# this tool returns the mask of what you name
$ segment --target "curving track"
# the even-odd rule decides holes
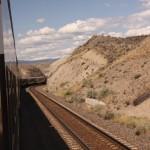
[[[64,127],[73,137],[77,142],[83,149],[102,150],[122,150],[137,149],[129,146],[115,139],[107,133],[94,126],[82,118],[71,111],[61,104],[60,104],[53,99],[51,99],[42,93],[37,90],[33,87],[32,86],[29,90],[30,94],[40,101],[50,113],[61,123]]]

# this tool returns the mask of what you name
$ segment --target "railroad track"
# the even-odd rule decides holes
[[[36,89],[35,87],[31,87],[29,90],[31,95],[39,101],[63,126],[72,136],[82,148],[82,149],[103,150],[137,150],[136,148],[130,145],[125,143],[126,142],[121,142],[117,139],[116,139],[112,136],[103,130],[101,130],[92,124],[90,123],[85,119],[79,116],[78,114],[74,113],[61,104],[60,104],[52,98],[51,99],[41,92],[37,90]]]

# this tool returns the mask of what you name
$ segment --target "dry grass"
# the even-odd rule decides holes
[[[110,120],[114,119],[115,115],[116,114],[111,111],[106,111],[104,118],[106,120]]]
[[[105,119],[106,120],[110,120],[114,119],[115,115],[116,114],[112,111],[107,110],[107,108],[103,106],[99,105],[98,105],[94,107],[93,106],[92,111],[95,113],[100,117]]]
[[[98,115],[98,116],[103,118],[105,116],[106,112],[106,108],[104,106],[98,105],[94,107],[92,107],[92,111]]]
[[[139,135],[147,133],[149,130],[150,132],[150,120],[146,118],[142,118],[138,117],[128,116],[124,115],[116,114],[112,111],[108,110],[104,106],[100,106],[98,105],[94,107],[93,106],[92,111],[95,113],[100,117],[105,119],[106,120],[111,120],[127,127],[131,129],[134,129],[135,131],[135,135],[139,136]]]
[[[68,81],[61,83],[60,86],[63,87],[69,83]]]
[[[93,88],[93,84],[91,80],[87,79],[84,79],[82,84],[82,88],[83,87]]]
[[[108,95],[112,93],[108,88],[103,88],[100,92],[98,96],[98,99],[101,99],[108,96]]]
[[[114,117],[114,121],[124,125],[128,127],[128,128],[135,129],[135,134],[138,135],[146,133],[148,131],[150,131],[150,120],[146,118],[142,118],[129,116],[123,115],[117,115]]]
[[[67,98],[64,100],[68,103],[73,103],[74,102],[71,98]]]
[[[83,99],[81,95],[73,95],[71,98],[73,102],[80,103],[86,102],[85,101],[84,97]]]

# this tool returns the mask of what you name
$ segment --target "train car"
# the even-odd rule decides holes
[[[23,77],[20,81],[21,87],[24,87],[22,88],[34,85],[42,85],[46,84],[46,78],[42,76],[43,77],[33,77],[26,79],[27,78],[23,79]]]
[[[41,70],[33,65],[23,64],[24,65],[19,65],[20,79],[20,81],[21,87],[25,87],[33,85],[42,84],[46,84],[47,78],[46,80],[46,76],[41,72]]]
[[[0,3],[0,150],[19,150],[19,120],[20,100],[20,86],[18,66],[16,53],[14,36],[12,19],[10,5],[10,0],[1,0]]]

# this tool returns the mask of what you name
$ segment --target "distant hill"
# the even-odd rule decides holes
[[[59,59],[45,59],[43,60],[39,60],[33,61],[19,60],[17,61],[21,64],[40,64],[51,63]]]
[[[21,68],[26,68],[24,67],[29,68],[33,68],[34,67],[40,69],[41,72],[47,76],[47,75],[49,72],[49,65],[55,61],[59,60],[57,59],[44,59],[46,60],[41,60],[31,61],[19,60],[18,63],[19,61],[19,66],[23,67]]]

